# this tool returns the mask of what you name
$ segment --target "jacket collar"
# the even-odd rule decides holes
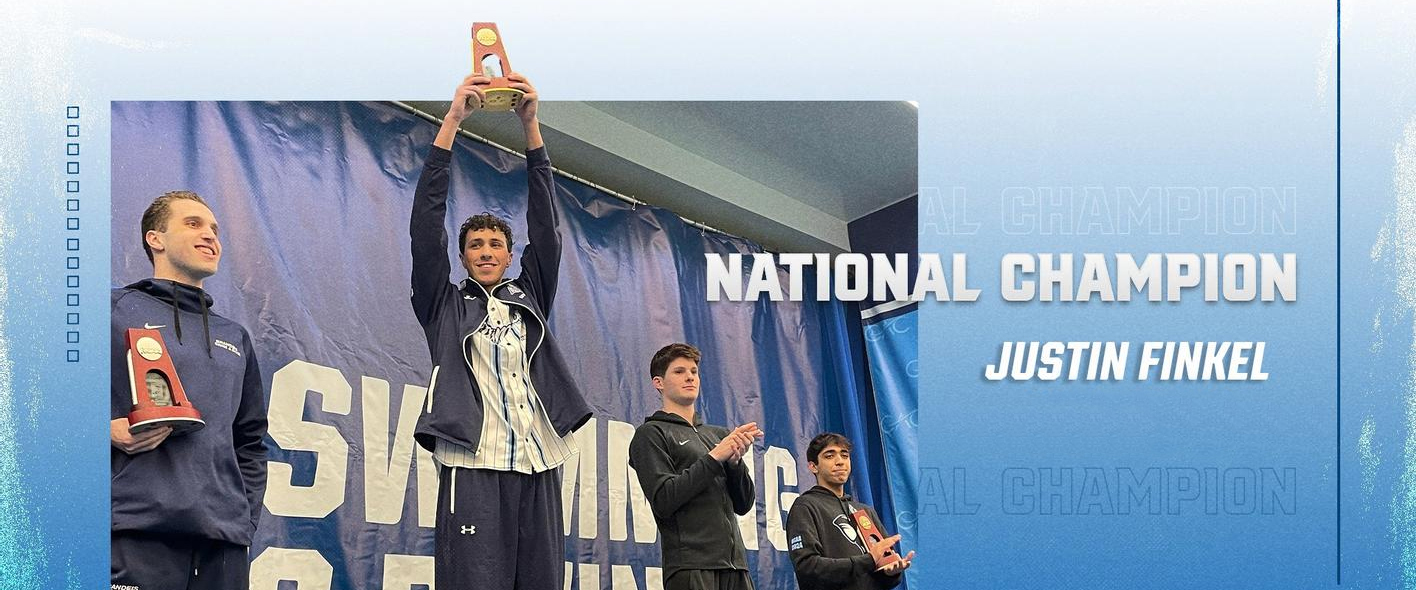
[[[201,315],[204,345],[209,358],[212,357],[210,327],[210,308],[213,302],[212,298],[201,288],[165,279],[150,278],[128,285],[127,288],[145,293],[171,306],[172,312],[172,327],[179,343],[183,343],[183,333],[179,309]]]
[[[464,279],[461,286],[461,290],[474,298],[481,297],[491,297],[493,293],[502,288],[511,284],[515,280],[510,278],[504,278],[489,289],[480,283],[468,277]],[[517,293],[521,292],[513,284],[509,289],[515,289]]]
[[[695,427],[704,425],[701,412],[694,411],[694,422],[691,424],[680,415],[662,410],[658,410],[653,414],[645,419],[646,422],[653,421],[661,421],[685,426]]]
[[[213,304],[213,298],[201,288],[165,279],[148,278],[128,285],[124,288],[142,292],[182,310],[197,313],[202,313],[204,309],[209,309]]]
[[[473,297],[490,297],[490,293],[487,288],[469,277],[462,280],[461,289],[464,293]],[[494,285],[492,290],[496,290]]]
[[[818,484],[806,491],[805,494],[822,494],[833,499],[837,498],[834,492]],[[842,501],[848,502],[853,501],[853,497],[848,493],[838,498]]]

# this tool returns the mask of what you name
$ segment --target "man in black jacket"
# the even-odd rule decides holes
[[[590,411],[558,349],[547,322],[556,291],[560,253],[552,171],[540,133],[536,90],[523,76],[510,73],[511,86],[525,93],[515,110],[527,140],[527,244],[522,254],[521,275],[513,280],[503,278],[513,258],[513,230],[506,221],[486,213],[466,219],[459,232],[459,258],[468,276],[458,284],[451,283],[446,220],[453,142],[462,121],[481,106],[486,77],[470,76],[461,83],[428,155],[415,192],[410,227],[412,254],[412,306],[425,334],[434,366],[424,414],[420,416],[414,437],[441,465],[434,547],[435,576],[438,588],[491,590],[554,589],[563,585],[564,539],[557,467],[575,450],[567,437],[590,418]]]
[[[788,515],[787,526],[790,553],[800,590],[887,590],[899,584],[902,572],[910,566],[914,555],[913,551],[899,561],[877,571],[875,564],[879,556],[899,541],[899,535],[891,536],[870,552],[862,540],[851,515],[857,510],[864,508],[872,522],[881,522],[873,508],[855,503],[844,492],[844,486],[850,475],[851,442],[840,434],[824,433],[812,439],[807,450],[808,467],[816,476],[817,484],[795,500]]]
[[[629,461],[652,508],[659,529],[665,590],[753,590],[753,584],[747,569],[746,553],[735,516],[749,513],[755,500],[753,480],[741,459],[763,433],[754,422],[745,424],[730,431],[724,427],[704,425],[694,408],[699,392],[698,366],[702,354],[689,344],[672,344],[657,351],[650,364],[652,383],[661,395],[663,407],[637,429],[629,447]]]

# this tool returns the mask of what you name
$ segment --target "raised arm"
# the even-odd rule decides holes
[[[455,287],[448,281],[451,270],[448,253],[448,238],[444,225],[446,216],[452,144],[462,121],[481,105],[482,91],[476,85],[481,77],[469,76],[458,86],[449,111],[445,117],[428,155],[418,180],[410,222],[412,261],[411,283],[413,308],[420,323],[428,325],[444,299],[455,292]]]
[[[507,76],[512,87],[525,92],[515,111],[521,122],[527,143],[528,204],[527,213],[528,241],[522,257],[522,281],[541,305],[545,313],[549,314],[556,291],[561,250],[561,242],[558,230],[558,216],[554,203],[554,177],[541,134],[537,115],[539,99],[534,87],[522,74],[512,73]]]

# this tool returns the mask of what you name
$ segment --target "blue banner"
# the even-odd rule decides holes
[[[150,275],[137,230],[142,210],[158,193],[190,189],[206,197],[219,222],[225,251],[220,272],[206,282],[217,312],[249,328],[270,390],[270,479],[263,517],[252,552],[252,588],[275,590],[283,580],[304,588],[412,588],[433,584],[432,543],[437,475],[430,455],[414,445],[411,434],[432,372],[426,346],[408,301],[411,264],[407,231],[414,182],[437,129],[394,105],[379,103],[202,103],[120,102],[113,105],[113,283],[121,285]],[[579,455],[563,467],[567,589],[661,587],[656,526],[626,458],[633,429],[661,404],[648,376],[648,359],[660,346],[677,341],[693,342],[704,351],[701,411],[708,422],[731,425],[757,420],[767,432],[748,460],[756,483],[757,505],[740,522],[756,587],[766,590],[795,588],[783,525],[789,504],[814,482],[803,455],[806,444],[826,424],[825,411],[843,391],[822,369],[843,362],[864,370],[861,358],[825,358],[835,347],[821,315],[845,310],[810,302],[705,303],[704,252],[761,252],[756,244],[695,229],[664,209],[632,206],[586,185],[558,178],[556,202],[563,220],[563,257],[552,327],[596,414],[576,436]],[[515,235],[525,235],[525,160],[460,138],[454,152],[449,234],[454,236],[463,218],[486,210],[511,220]]]
[[[895,511],[895,524],[901,537],[900,546],[905,553],[917,547],[919,540],[916,515],[919,460],[917,444],[919,396],[918,389],[919,359],[917,306],[909,306],[892,311],[869,315],[865,320],[865,339],[881,437],[884,445],[885,467],[891,503]],[[917,570],[911,569],[904,572],[910,583],[915,583]],[[872,309],[880,310],[891,305],[887,304]]]

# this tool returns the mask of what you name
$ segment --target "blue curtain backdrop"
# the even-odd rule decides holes
[[[870,317],[865,320],[865,337],[869,360],[869,369],[874,386],[876,419],[870,426],[882,438],[886,469],[878,476],[888,492],[896,512],[895,530],[901,535],[901,547],[906,552],[919,546],[916,510],[918,495],[919,458],[917,444],[919,395],[918,390],[919,357],[918,342],[918,309],[914,305]],[[915,569],[906,570],[907,582],[915,587],[929,587],[920,584]]]
[[[827,429],[844,434],[853,441],[852,464],[854,474],[847,491],[860,501],[875,506],[886,531],[896,531],[896,509],[885,475],[883,450],[876,408],[872,401],[874,393],[867,368],[855,363],[836,363],[822,377],[832,381],[831,386],[843,394],[833,397],[834,407],[828,408]],[[827,358],[867,358],[859,310],[857,304],[832,301],[821,305],[821,323],[832,335],[823,342],[830,349],[824,353]]]
[[[113,282],[118,286],[150,275],[137,227],[141,211],[158,193],[175,189],[193,190],[205,196],[220,222],[224,253],[220,272],[207,282],[217,313],[237,320],[251,331],[271,397],[270,486],[253,556],[252,588],[308,587],[404,589],[430,583],[435,478],[430,457],[410,442],[431,369],[421,331],[409,307],[408,219],[413,187],[436,126],[385,103],[214,103],[120,102],[113,106]],[[633,428],[660,405],[647,374],[648,357],[665,343],[687,340],[705,352],[700,410],[707,421],[726,425],[757,420],[768,433],[751,457],[759,500],[743,523],[754,578],[763,590],[796,588],[782,529],[786,505],[814,482],[803,455],[808,439],[825,428],[863,421],[846,417],[851,408],[871,407],[860,345],[849,342],[856,317],[841,303],[705,303],[704,252],[758,252],[754,243],[699,231],[663,209],[631,206],[590,187],[558,177],[557,205],[562,214],[563,260],[552,324],[597,415],[578,435],[579,457],[565,468],[568,589],[657,587],[659,581],[657,534],[623,455]],[[445,228],[453,237],[462,218],[487,210],[509,219],[517,236],[525,234],[525,160],[460,138],[454,153],[451,212]],[[883,499],[881,461],[862,454],[854,491],[863,498]],[[879,440],[867,425],[857,436]]]
[[[887,520],[887,529],[901,534],[901,549],[907,552],[917,547],[919,542],[916,514],[919,466],[917,445],[918,415],[918,303],[873,300],[861,304],[864,330],[863,346],[869,361],[871,396],[856,396],[858,400],[874,399],[874,403],[842,401],[854,407],[862,437],[874,437],[871,450],[882,456],[876,463],[883,463],[884,469],[871,471],[871,487],[878,492],[877,505],[890,506],[894,511],[888,516],[882,511],[882,518]],[[918,195],[906,198],[851,222],[848,229],[853,251],[905,256],[909,268],[913,269],[918,251],[918,233],[899,230],[918,227]],[[907,582],[919,588],[916,569],[906,571]],[[909,288],[913,289],[913,273],[911,269]]]

